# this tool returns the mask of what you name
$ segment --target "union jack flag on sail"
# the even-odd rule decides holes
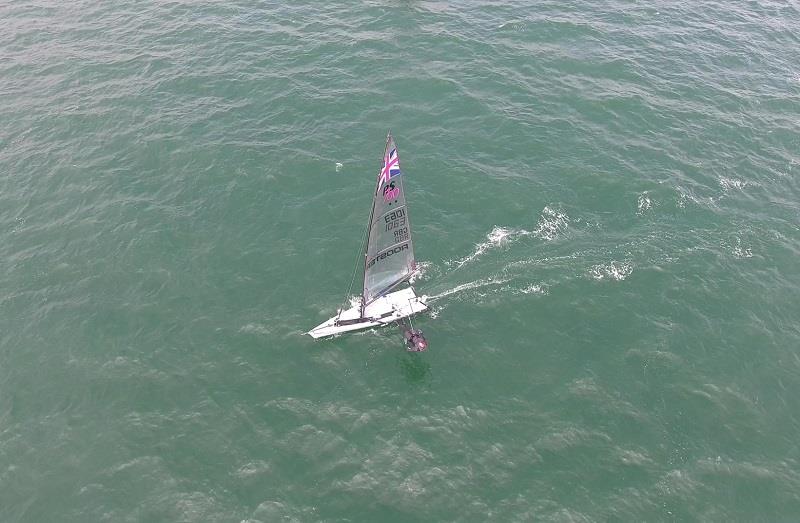
[[[399,163],[399,158],[397,154],[397,149],[393,145],[387,152],[384,158],[384,163],[380,177],[380,185],[387,183],[392,178],[401,174]]]

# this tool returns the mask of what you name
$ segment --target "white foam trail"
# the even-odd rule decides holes
[[[609,279],[617,281],[622,281],[633,272],[633,264],[629,262],[622,262],[612,261],[611,263],[605,264],[599,264],[592,267],[589,271],[589,276],[597,280]]]
[[[428,272],[434,265],[430,262],[424,261],[422,262],[416,262],[416,268],[409,279],[409,283],[412,285],[418,281],[425,279]]]
[[[475,249],[471,254],[459,260],[451,262],[456,265],[456,269],[473,260],[480,256],[487,251],[495,247],[507,245],[511,241],[521,236],[530,234],[530,231],[511,229],[504,227],[495,226],[486,236],[486,241],[476,244]]]
[[[564,213],[552,209],[547,205],[542,211],[537,227],[533,234],[538,237],[545,240],[550,241],[555,239],[568,228],[571,219]]]
[[[741,239],[737,238],[736,244],[733,249],[733,253],[735,257],[740,258],[753,258],[752,248],[743,248],[741,243]]]
[[[677,189],[678,195],[677,206],[682,209],[686,207],[687,200],[688,201],[700,206],[710,205],[715,205],[715,197],[697,197],[684,188],[679,186]]]
[[[686,204],[686,200],[689,199],[689,195],[680,187],[677,188],[679,194],[677,202],[677,206],[682,209],[685,208]]]
[[[579,251],[572,254],[559,256],[525,259],[513,262],[507,265],[506,269],[517,267],[524,267],[528,265],[546,265],[567,260],[572,260],[587,256],[587,255],[592,253],[592,251]]]
[[[647,190],[638,196],[637,207],[637,215],[642,216],[645,212],[651,208],[652,202],[648,195]]]
[[[426,301],[431,302],[447,296],[467,290],[479,288],[491,285],[498,285],[506,283],[511,280],[507,279],[488,278],[486,279],[478,280],[459,285],[453,288],[432,296],[428,296],[424,297]]]
[[[475,250],[469,255],[458,260],[445,262],[448,266],[455,265],[455,270],[479,257],[489,250],[498,247],[503,247],[523,237],[533,235],[548,241],[556,238],[567,229],[571,219],[564,213],[552,209],[546,206],[543,210],[538,222],[537,229],[533,231],[496,226],[486,235],[486,240],[475,245]]]
[[[532,284],[528,286],[514,291],[515,294],[536,294],[545,295],[549,294],[549,290],[546,286],[538,284]]]
[[[745,181],[724,177],[719,177],[719,184],[725,192],[731,189],[737,189],[741,190],[749,184]]]

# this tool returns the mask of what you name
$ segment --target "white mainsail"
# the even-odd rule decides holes
[[[363,295],[363,307],[367,305],[410,277],[415,267],[409,215],[403,185],[403,174],[400,167],[399,154],[391,133],[388,134],[385,148],[382,167],[378,175],[371,214],[365,257]]]
[[[364,277],[361,303],[344,310],[340,310],[338,314],[308,332],[314,339],[392,323],[427,309],[424,297],[418,297],[410,286],[402,289],[395,289],[411,277],[415,269],[415,264],[410,224],[397,148],[390,132],[384,149],[383,164],[377,178],[364,253]]]

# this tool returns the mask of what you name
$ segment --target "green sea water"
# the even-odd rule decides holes
[[[277,2],[0,0],[0,522],[555,521],[799,521],[800,511],[800,6],[794,1],[421,1]],[[391,128],[400,149],[420,274],[414,286],[429,298],[431,313],[414,318],[431,342],[427,354],[407,354],[396,328],[384,328],[319,342],[303,334],[341,307],[359,254],[385,138]]]

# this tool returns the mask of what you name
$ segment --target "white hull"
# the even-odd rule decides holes
[[[388,324],[422,311],[426,310],[427,306],[424,302],[424,297],[417,297],[412,288],[407,288],[396,291],[377,299],[366,307],[364,321],[348,324],[339,325],[335,323],[359,319],[360,315],[360,306],[356,306],[346,310],[319,325],[307,333],[314,338],[319,338]]]

